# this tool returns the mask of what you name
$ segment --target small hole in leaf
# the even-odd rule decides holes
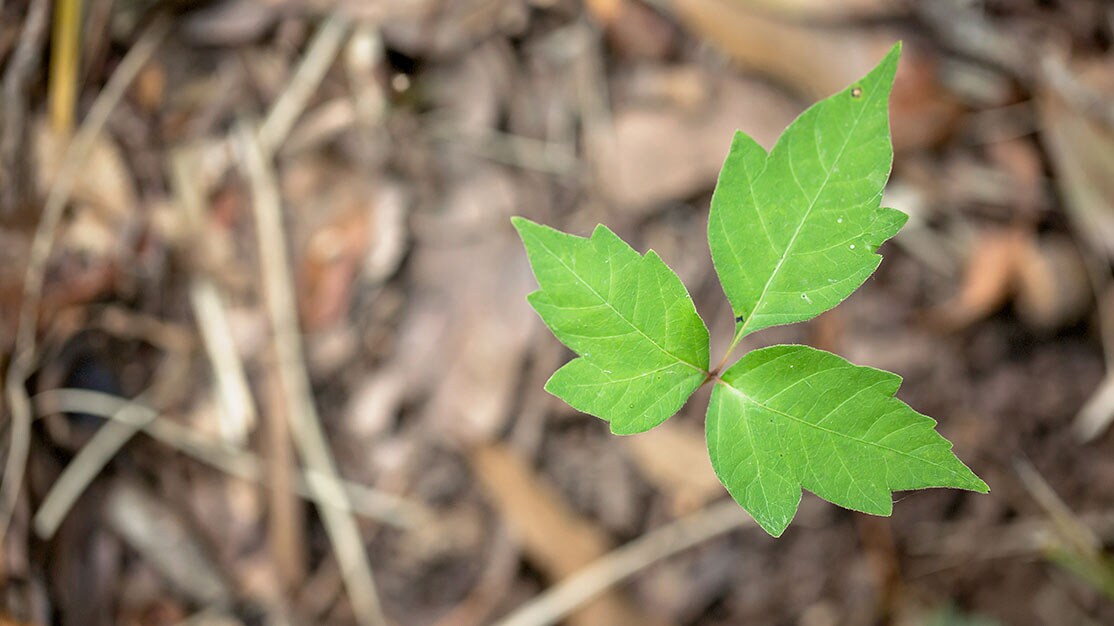
[[[856,86],[852,88],[850,93],[853,98],[860,98],[863,92],[862,87]]]

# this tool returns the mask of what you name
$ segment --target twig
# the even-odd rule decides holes
[[[159,573],[190,600],[201,605],[228,606],[234,597],[213,560],[190,527],[185,524],[172,508],[153,494],[133,483],[121,481],[116,484],[107,497],[104,508],[104,521],[131,549],[137,552]]]
[[[298,323],[279,196],[259,138],[245,123],[237,127],[238,146],[243,167],[251,185],[265,301],[272,324],[277,369],[287,405],[295,444],[307,467],[316,473],[308,475],[311,490],[325,498],[326,492],[341,500],[346,497],[339,483],[334,461],[314,405],[300,340]],[[355,616],[361,624],[385,626],[387,622],[383,616],[372,573],[355,519],[341,508],[321,505],[320,510],[326,531],[333,545]]]
[[[220,404],[223,409],[220,422],[222,434],[227,442],[240,446],[256,421],[256,411],[248,385],[243,363],[235,348],[233,335],[221,294],[212,278],[195,272],[190,281],[189,296],[203,344],[212,367]],[[172,185],[179,200],[192,236],[200,238],[203,228],[203,202],[194,179],[197,168],[193,152],[179,151],[170,157]]]
[[[74,122],[74,114],[77,92],[80,49],[81,0],[56,0],[53,21],[49,85],[50,114],[54,131],[61,136],[68,136],[72,130]]]
[[[1016,458],[1014,464],[1015,471],[1032,497],[1048,516],[1053,535],[1047,538],[1042,548],[1048,558],[1073,572],[1091,584],[1109,598],[1114,598],[1114,563],[1102,552],[1102,542],[1094,531],[1082,522],[1078,516],[1069,508],[1033,465],[1023,458]]]
[[[233,616],[226,610],[219,607],[210,606],[179,621],[173,626],[244,626],[243,622]],[[286,624],[275,625],[278,626],[286,626]]]
[[[275,350],[267,350],[267,362],[262,383],[265,411],[264,436],[262,444],[266,452],[267,470],[270,477],[270,487],[268,496],[267,537],[276,571],[283,586],[291,590],[298,588],[304,583],[308,567],[307,562],[304,515],[300,503],[291,495],[291,483],[298,463],[291,431],[289,410],[281,378],[274,366]]]
[[[259,129],[259,141],[264,155],[273,155],[288,135],[340,50],[349,29],[349,20],[339,12],[334,12],[322,23],[309,46],[301,63],[291,79],[288,87],[275,102]]]
[[[35,363],[37,322],[45,273],[56,231],[79,171],[90,154],[93,145],[128,86],[157,48],[169,28],[169,20],[161,14],[148,25],[136,43],[128,52],[97,98],[67,151],[60,170],[48,194],[32,245],[25,275],[13,355],[6,377],[6,391],[9,401],[11,424],[10,449],[0,490],[0,544],[5,536],[21,487],[30,443],[31,407],[25,386]]]
[[[475,155],[499,163],[526,170],[561,176],[573,176],[581,174],[577,171],[578,161],[572,146],[494,130],[487,130],[482,133],[464,132],[450,123],[431,116],[428,126],[431,139],[465,149]]]
[[[1108,93],[1101,92],[1082,81],[1078,75],[1070,69],[1064,58],[1052,53],[1047,53],[1041,56],[1037,69],[1037,74],[1042,83],[1069,103],[1077,111],[1104,125],[1107,129],[1114,130],[1114,106]]]
[[[1106,367],[1106,375],[1076,414],[1072,428],[1078,441],[1085,443],[1092,441],[1102,434],[1114,420],[1114,310],[1108,294],[1108,289],[1111,283],[1110,267],[1103,252],[1095,249],[1084,240],[1078,246],[1095,300],[1098,311],[1098,322],[1103,349],[1104,360]]]
[[[245,480],[267,484],[269,480],[262,460],[250,451],[237,447],[217,445],[194,431],[160,415],[152,409],[136,402],[101,392],[81,389],[56,389],[37,394],[34,399],[40,413],[79,412],[139,426],[144,433],[158,441],[218,470]],[[354,482],[342,481],[343,490],[348,496],[347,500],[321,499],[309,487],[310,479],[303,473],[292,487],[299,496],[321,504],[341,508],[375,521],[400,528],[409,528],[420,524],[431,515],[423,506]]]
[[[1114,420],[1114,369],[1108,369],[1107,374],[1077,413],[1072,426],[1073,431],[1078,441],[1082,443],[1089,443],[1102,435]],[[1111,368],[1112,363],[1108,360],[1107,367]]]
[[[733,500],[728,499],[657,529],[607,554],[533,599],[496,624],[496,626],[547,626],[557,622],[581,605],[603,591],[655,562],[715,537],[748,524],[750,520]]]
[[[32,0],[19,39],[3,81],[3,134],[0,138],[0,170],[4,175],[0,189],[0,214],[12,214],[20,205],[27,185],[25,176],[26,168],[19,149],[25,145],[26,131],[26,113],[28,82],[39,64],[50,4],[49,0]]]
[[[35,532],[41,539],[50,539],[82,493],[126,442],[147,425],[158,414],[136,410],[139,405],[127,404],[120,407],[111,417],[111,421],[98,430],[95,435],[79,452],[55,481],[33,517],[32,525]]]
[[[51,538],[80,496],[109,462],[153,417],[136,411],[135,407],[143,405],[124,404],[117,409],[117,413],[122,413],[130,419],[113,419],[95,433],[53,483],[33,517],[32,524],[36,534],[45,539]],[[189,360],[171,357],[165,360],[153,382],[140,396],[155,401],[163,400],[169,390],[177,391],[180,387],[179,382],[185,377]]]
[[[1076,515],[1059,496],[1052,487],[1030,462],[1020,457],[1014,460],[1015,471],[1030,495],[1048,516],[1057,534],[1066,540],[1072,549],[1077,551],[1082,555],[1095,555],[1100,549],[1101,543],[1095,533],[1080,521]]]

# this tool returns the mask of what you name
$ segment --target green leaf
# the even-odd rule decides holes
[[[672,416],[703,383],[715,382],[706,421],[707,446],[714,469],[733,497],[772,535],[779,536],[794,517],[804,488],[838,505],[876,515],[890,515],[893,491],[950,486],[985,493],[989,488],[953,454],[951,443],[935,432],[935,422],[894,397],[901,378],[887,372],[854,365],[837,356],[805,346],[777,346],[751,352],[717,377],[722,365],[709,372],[708,332],[678,277],[651,250],[643,257],[602,225],[586,240],[519,218],[513,218],[541,288],[528,299],[560,341],[581,355],[554,373],[545,388],[578,409],[609,421],[613,432],[623,434],[646,431]],[[810,108],[788,128],[769,154],[745,134],[737,133],[713,194],[708,235],[716,270],[738,322],[723,364],[745,335],[767,327],[810,319],[842,301],[869,277],[881,261],[875,250],[903,226],[906,215],[879,205],[892,160],[887,114],[888,100],[900,50],[899,44],[862,81]]]
[[[893,397],[902,379],[882,370],[853,365],[841,357],[806,346],[781,345],[750,352],[724,373],[713,389],[706,424],[707,443],[714,470],[732,495],[772,536],[779,536],[793,519],[799,503],[802,487],[839,506],[876,515],[890,515],[892,508],[892,491],[939,487],[952,487],[986,493],[989,487],[951,453],[952,444],[933,430],[936,422]]]
[[[839,304],[869,277],[882,259],[874,251],[901,228],[907,217],[899,211],[879,206],[892,161],[887,105],[900,51],[898,43],[874,70],[853,86],[810,107],[785,131],[768,156],[762,147],[741,132],[736,135],[714,191],[709,222],[709,243],[717,272],[738,321],[734,345],[745,335],[767,327],[807,320]]]
[[[612,432],[623,435],[649,430],[675,414],[707,377],[709,361],[708,331],[682,283],[653,250],[642,256],[603,225],[597,226],[590,239],[575,237],[516,216],[512,221],[521,236],[540,288],[527,299],[558,339],[580,356],[556,371],[544,388],[577,409],[609,421]]]

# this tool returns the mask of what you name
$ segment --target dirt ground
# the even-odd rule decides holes
[[[1114,6],[1102,0],[61,0],[0,0],[0,361],[6,384],[0,404],[0,625],[332,624],[470,626],[873,625],[1114,625],[1114,376],[1106,376],[1114,355]],[[769,537],[729,500],[711,470],[703,442],[704,389],[674,419],[644,435],[621,437],[542,391],[544,382],[569,356],[524,301],[536,285],[509,218],[518,214],[583,236],[602,221],[640,251],[654,248],[687,284],[721,354],[734,323],[711,264],[706,237],[709,198],[733,132],[740,128],[768,147],[803,108],[864,75],[898,39],[905,43],[891,106],[896,161],[884,202],[911,215],[875,276],[841,306],[811,322],[759,332],[744,347],[800,341],[903,376],[899,398],[936,419],[960,457],[992,487],[989,496],[943,489],[897,494],[891,519],[851,513],[805,493],[797,520],[779,540]],[[579,585],[586,597],[541,595]]]

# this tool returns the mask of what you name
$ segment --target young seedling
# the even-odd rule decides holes
[[[613,434],[646,432],[675,414],[701,385],[714,384],[706,419],[706,439],[713,468],[731,495],[771,535],[780,536],[797,512],[802,487],[835,504],[878,516],[892,513],[892,491],[946,486],[986,493],[989,487],[951,452],[952,444],[935,431],[935,422],[894,397],[902,379],[893,373],[854,365],[836,355],[803,345],[779,345],[750,352],[723,370],[742,338],[767,327],[809,320],[843,301],[874,272],[882,259],[875,250],[902,227],[908,216],[879,204],[893,162],[887,103],[901,50],[898,43],[872,72],[849,88],[812,106],[789,126],[769,154],[745,133],[736,134],[712,196],[708,235],[714,265],[737,322],[730,347],[715,367],[710,366],[708,330],[681,281],[652,250],[642,256],[602,224],[586,240],[518,217],[513,218],[540,287],[527,299],[558,339],[579,355],[552,375],[544,388],[579,410],[608,421]]]

